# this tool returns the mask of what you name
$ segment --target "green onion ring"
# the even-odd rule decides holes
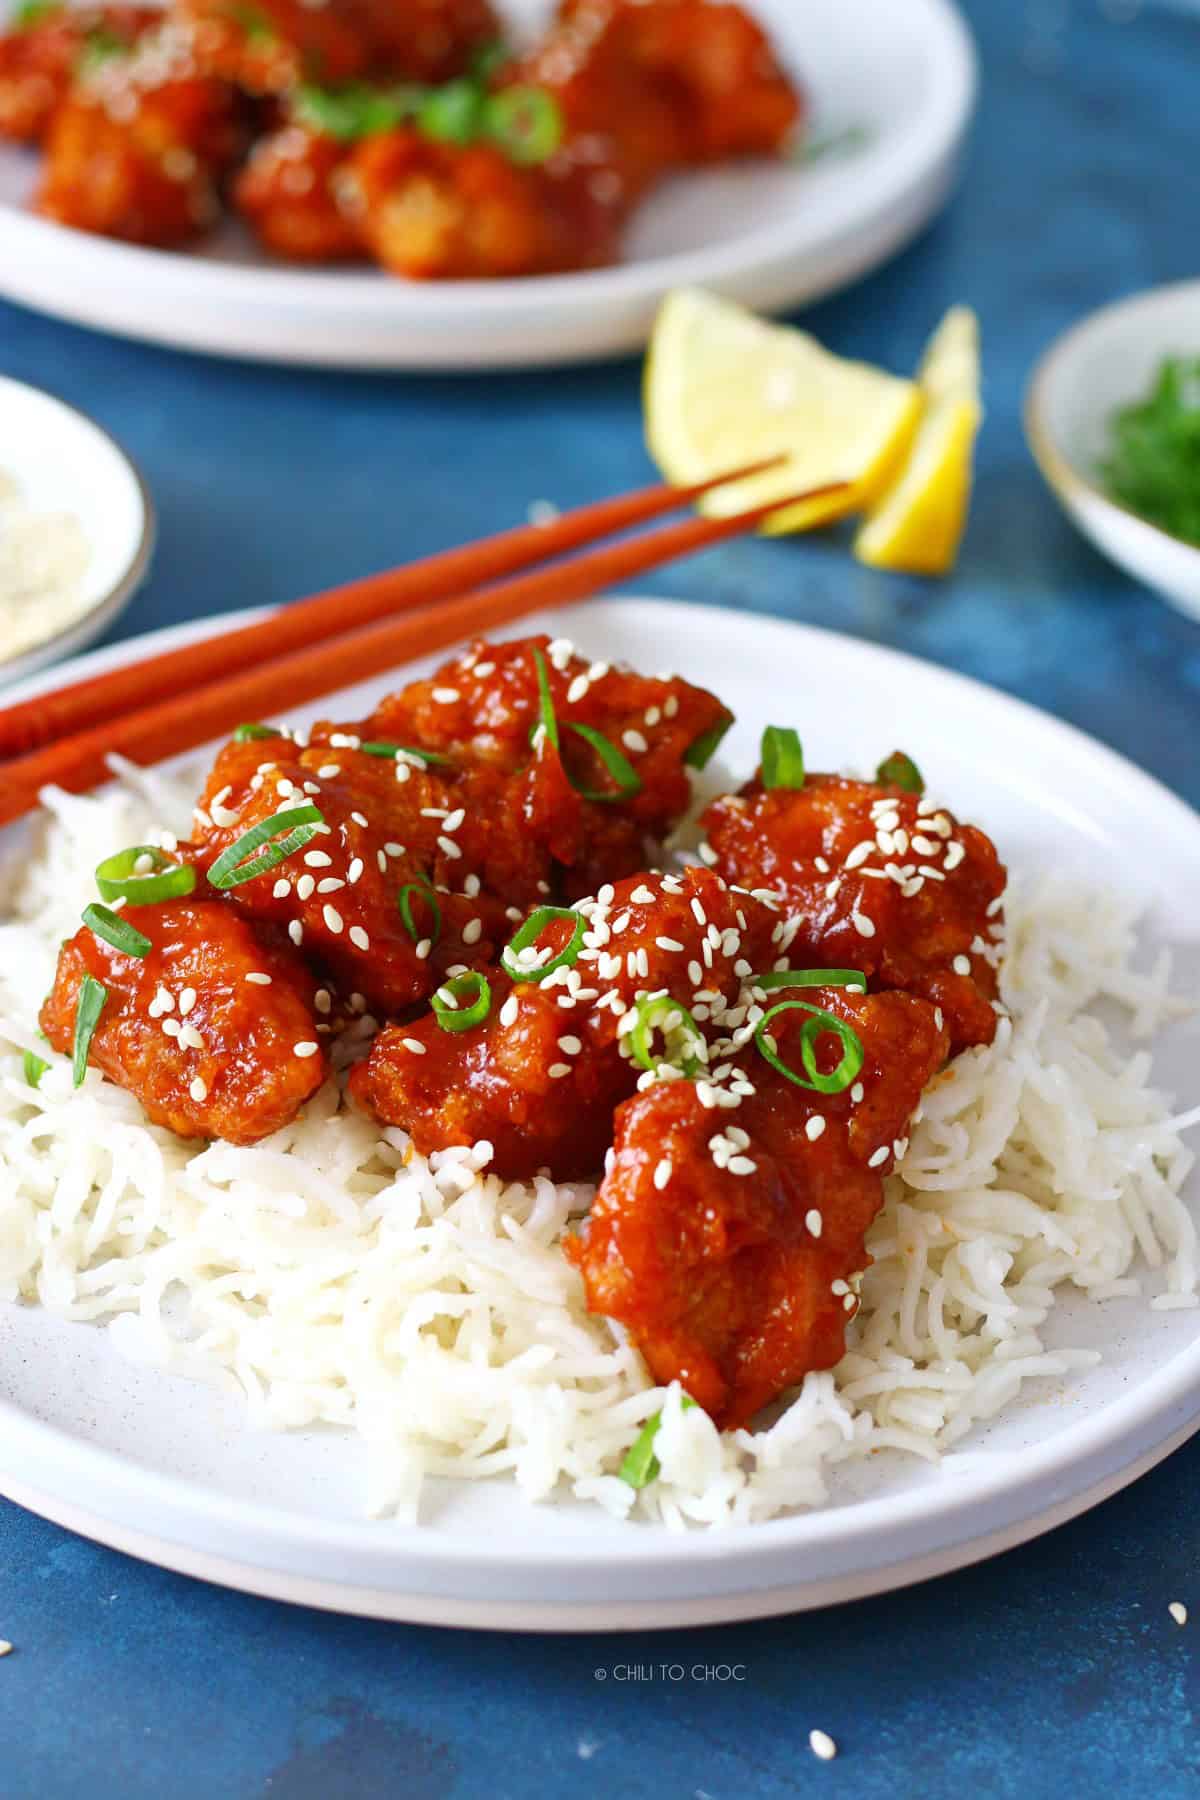
[[[532,653],[535,665],[539,695],[539,723],[544,729],[545,737],[557,752],[560,745],[558,724],[551,691],[548,671],[545,658],[541,650],[534,646]]]
[[[108,996],[108,990],[89,974],[83,977],[77,1003],[72,1059],[73,1085],[77,1088],[81,1086],[85,1078],[92,1039]]]
[[[23,1072],[25,1081],[30,1087],[35,1089],[39,1088],[42,1077],[49,1068],[50,1064],[30,1049],[23,1052]]]
[[[618,1472],[619,1478],[636,1490],[641,1490],[657,1477],[660,1471],[660,1464],[654,1452],[654,1443],[662,1422],[661,1410],[648,1419],[623,1460]],[[686,1412],[696,1404],[689,1395],[683,1394],[681,1398],[681,1409]]]
[[[139,931],[127,920],[107,907],[92,903],[85,908],[82,916],[84,925],[123,954],[143,959],[152,949],[152,941]]]
[[[556,152],[563,140],[565,127],[562,109],[550,93],[541,88],[515,85],[485,98],[479,120],[481,134],[496,144],[512,162],[520,166],[532,166],[544,163]]]
[[[840,1094],[853,1083],[861,1070],[864,1060],[863,1042],[852,1029],[834,1015],[803,1001],[789,1000],[772,1007],[757,1025],[754,1035],[755,1046],[770,1065],[795,1085],[826,1094]],[[802,1010],[814,1016],[806,1021],[801,1033],[801,1057],[807,1077],[801,1076],[785,1064],[768,1038],[767,1028],[774,1017],[791,1010]],[[832,1033],[840,1039],[843,1049],[842,1060],[830,1074],[824,1074],[816,1067],[815,1044],[825,1033]]]
[[[629,1034],[630,1050],[635,1061],[642,1069],[654,1071],[665,1062],[681,1068],[688,1079],[694,1079],[701,1069],[701,1060],[684,1050],[678,1063],[671,1054],[655,1059],[651,1046],[651,1035],[655,1030],[662,1031],[665,1040],[683,1027],[695,1042],[704,1043],[703,1035],[690,1012],[666,993],[654,995],[643,995],[635,1002],[636,1020]],[[675,1023],[668,1024],[674,1015]]]
[[[491,985],[480,971],[470,971],[444,981],[434,995],[431,1003],[437,1024],[442,1030],[455,1033],[466,1031],[485,1022],[490,1012],[492,1000]],[[459,1003],[470,995],[474,996],[464,1008]]]
[[[442,928],[442,913],[440,905],[429,883],[422,881],[414,881],[404,885],[398,894],[397,903],[402,922],[414,943],[420,943],[427,936],[433,945],[439,941]],[[414,894],[429,906],[433,915],[433,929],[428,932],[421,932],[413,919],[410,898]]]
[[[584,799],[600,803],[615,803],[641,792],[643,783],[633,766],[619,749],[603,734],[589,725],[567,721],[567,728],[576,734],[593,749],[617,785],[616,792],[589,789],[572,780],[572,784]]]
[[[279,728],[256,722],[246,722],[238,726],[233,735],[233,741],[240,743],[269,739],[286,735]]]
[[[380,740],[361,742],[358,747],[361,752],[376,758],[393,759],[400,755],[416,757],[427,764],[442,765],[452,765],[452,759],[448,756],[423,749]]]
[[[432,140],[466,146],[479,136],[484,96],[478,83],[465,78],[460,78],[428,90],[416,113],[416,124],[419,131]]]
[[[697,770],[703,770],[707,765],[735,721],[733,714],[725,713],[708,730],[698,736],[688,747],[684,754],[683,760],[688,766]]]
[[[500,962],[505,971],[516,983],[538,984],[560,966],[573,966],[577,960],[586,931],[585,919],[574,910],[543,905],[532,912],[501,953]],[[548,925],[559,919],[571,920],[574,927],[571,938],[565,948],[546,963],[534,968],[525,968],[516,960],[520,953],[532,947]]]
[[[138,845],[116,853],[103,861],[95,870],[97,888],[103,899],[109,901],[122,898],[135,904],[154,903],[187,896],[196,888],[196,872],[191,866],[173,861],[155,846]],[[150,858],[155,873],[151,874],[136,874],[136,865],[144,857]]]
[[[224,850],[207,871],[207,880],[214,887],[224,890],[239,886],[274,868],[308,844],[317,834],[316,827],[325,822],[317,806],[307,804],[282,810],[259,822]],[[262,847],[259,855],[251,856]]]
[[[751,975],[749,986],[767,990],[789,987],[853,987],[860,983],[864,992],[867,988],[867,976],[862,970],[833,968],[819,969],[776,971]]]
[[[767,791],[781,788],[797,790],[803,788],[805,779],[805,767],[802,745],[798,733],[790,728],[767,726],[762,735],[760,757],[762,785]]]
[[[883,784],[896,786],[907,792],[920,796],[925,792],[925,783],[920,770],[913,760],[904,752],[896,751],[877,766],[876,779]]]

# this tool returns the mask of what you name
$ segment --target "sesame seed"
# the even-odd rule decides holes
[[[316,885],[314,877],[310,874],[300,876],[296,884],[296,895],[302,901],[306,901],[313,895]],[[284,887],[286,891],[287,884],[285,882]]]
[[[444,828],[447,833],[451,833],[460,828],[466,818],[465,809],[459,808],[444,815]]]
[[[850,1091],[850,1095],[852,1103],[857,1104],[863,1100],[865,1091],[864,1086],[861,1082],[855,1082]]]
[[[296,1057],[306,1059],[318,1054],[320,1046],[316,1041],[305,1040],[293,1044],[293,1051]]]
[[[857,867],[867,860],[876,848],[876,842],[872,840],[863,840],[854,846],[844,859],[844,867],[849,870]]]
[[[321,766],[318,770],[318,775],[324,779],[331,779],[340,774],[341,770],[340,765],[336,763],[329,763]]]
[[[817,1757],[823,1760],[831,1760],[837,1756],[837,1745],[829,1735],[820,1729],[813,1729],[809,1735],[810,1748]]]
[[[653,1176],[653,1181],[655,1188],[661,1191],[668,1185],[672,1172],[672,1163],[670,1158],[664,1157],[656,1165]]]
[[[292,919],[288,925],[288,934],[293,944],[299,946],[303,940],[303,924],[298,920]]]
[[[735,1156],[729,1159],[728,1166],[729,1172],[739,1176],[748,1176],[756,1171],[757,1165],[753,1160],[745,1156]]]
[[[875,936],[876,928],[873,921],[856,909],[851,916],[851,922],[858,933],[865,938],[871,938]]]
[[[964,954],[954,956],[952,967],[955,973],[966,976],[971,975],[971,965],[969,957]]]
[[[821,1213],[815,1208],[809,1210],[805,1216],[805,1225],[810,1234],[816,1239],[821,1236],[823,1222]]]
[[[370,937],[366,930],[358,925],[351,926],[348,934],[350,942],[363,951],[370,950]]]
[[[574,704],[583,699],[588,691],[590,684],[585,674],[580,674],[575,677],[568,688],[566,697],[568,704]]]
[[[822,1136],[826,1128],[826,1120],[823,1115],[817,1114],[812,1117],[806,1122],[805,1133],[809,1141],[815,1142]]]
[[[495,663],[491,661],[478,662],[474,666],[474,674],[481,679],[485,679],[495,672]]]
[[[352,885],[356,884],[363,874],[364,864],[360,857],[356,857],[351,862],[347,871],[347,880]]]
[[[333,934],[339,934],[343,931],[344,923],[342,916],[332,904],[326,903],[323,909],[323,915],[326,926]]]
[[[186,1048],[200,1049],[204,1047],[204,1039],[198,1030],[188,1022],[179,1029],[179,1043]]]
[[[182,1028],[177,1020],[173,1018],[167,1018],[162,1021],[161,1029],[168,1037],[177,1039],[180,1035]]]
[[[966,854],[964,847],[960,842],[955,841],[947,844],[943,861],[945,870],[952,871],[962,862]]]
[[[649,750],[648,742],[642,733],[634,728],[629,728],[622,733],[622,741],[626,748],[637,754],[643,754]]]
[[[314,1004],[317,1011],[322,1014],[328,1015],[332,1007],[332,996],[327,989],[322,988],[317,990],[314,996]]]
[[[482,919],[474,918],[467,922],[462,931],[462,941],[466,944],[473,944],[478,942],[482,934]]]
[[[404,1037],[401,1041],[405,1048],[415,1055],[424,1055],[426,1052],[426,1045],[421,1041],[412,1037]]]
[[[432,690],[432,699],[439,704],[451,704],[457,702],[460,698],[460,690],[450,687],[437,687]]]
[[[317,883],[317,892],[323,894],[337,891],[345,887],[346,883],[341,878],[327,877]],[[300,893],[300,883],[297,882],[297,892]],[[307,879],[302,876],[301,881]]]
[[[681,953],[685,947],[681,942],[673,938],[665,936],[658,936],[655,940],[656,946],[665,951],[675,953]]]
[[[653,891],[646,884],[642,884],[629,895],[631,902],[642,904],[653,904],[656,897]]]
[[[868,1160],[868,1167],[874,1168],[880,1166],[889,1159],[890,1152],[889,1147],[885,1145],[879,1147]]]
[[[304,861],[309,868],[323,868],[331,866],[333,860],[328,853],[318,850],[305,852]]]
[[[559,1048],[568,1056],[578,1055],[582,1049],[582,1042],[577,1036],[565,1036],[558,1040]]]
[[[405,855],[405,847],[397,842],[389,841],[383,846],[385,854],[392,857],[399,857]]]
[[[351,820],[361,828],[367,829],[369,824],[368,819],[359,811],[352,811],[350,815]]]
[[[427,959],[430,954],[432,947],[432,940],[428,937],[420,940],[416,945],[415,952],[417,959],[422,960]]]
[[[248,972],[244,979],[249,983],[261,986],[268,986],[272,984],[272,978],[269,974],[262,972]]]
[[[1188,1614],[1186,1606],[1178,1601],[1172,1601],[1168,1607],[1168,1612],[1176,1624],[1182,1628],[1187,1622]]]
[[[437,845],[446,857],[452,860],[460,858],[462,854],[461,847],[451,838],[443,834],[438,836]]]
[[[550,1079],[560,1079],[570,1075],[571,1071],[571,1067],[569,1063],[556,1062],[550,1066],[547,1072]]]
[[[698,847],[698,854],[702,862],[709,867],[715,866],[718,860],[718,856],[706,839]]]
[[[190,1083],[189,1092],[193,1101],[201,1103],[208,1098],[208,1088],[203,1078],[197,1076]]]
[[[290,893],[291,889],[290,882],[285,878],[278,878],[274,884],[273,889],[273,897],[280,899],[287,897]]]
[[[663,716],[669,719],[675,717],[678,712],[679,704],[678,697],[673,694],[667,697],[663,704]]]
[[[510,994],[500,1009],[499,1021],[502,1026],[507,1027],[515,1023],[519,1013],[519,1004],[515,995]]]
[[[707,917],[702,904],[698,897],[692,897],[690,904],[691,910],[698,924],[704,927],[707,923]]]

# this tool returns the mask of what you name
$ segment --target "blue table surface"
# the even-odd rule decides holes
[[[1093,1514],[986,1565],[889,1597],[773,1622],[654,1636],[510,1638],[340,1619],[220,1591],[102,1550],[0,1501],[0,1633],[17,1647],[0,1665],[0,1791],[11,1800],[218,1800],[470,1796],[828,1796],[1057,1795],[1065,1789],[1165,1796],[1200,1793],[1198,1441]],[[858,569],[835,542],[741,542],[654,577],[657,591],[819,623],[910,651],[983,678],[1086,728],[1200,803],[1200,630],[1096,557],[1059,514],[1032,465],[1020,432],[1021,391],[1035,356],[1068,323],[1102,301],[1195,272],[1196,65],[1200,26],[1195,0],[972,0],[985,80],[964,183],[942,219],[888,269],[805,315],[831,346],[907,370],[943,306],[967,300],[983,318],[988,408],[971,529],[955,576],[935,585]],[[567,505],[643,480],[637,368],[632,362],[538,376],[412,379],[253,368],[107,340],[0,305],[0,369],[56,391],[108,425],[146,471],[162,520],[155,571],[116,635],[304,592],[513,522],[540,496]],[[839,1741],[838,1760],[819,1764],[806,1746],[813,1725]],[[1165,1610],[1171,1600],[1193,1601],[1197,1626],[1179,1630]]]

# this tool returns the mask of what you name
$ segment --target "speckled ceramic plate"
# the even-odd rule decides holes
[[[0,1491],[88,1536],[181,1571],[281,1598],[398,1619],[499,1628],[600,1629],[698,1624],[783,1612],[889,1589],[965,1564],[1044,1531],[1125,1485],[1200,1427],[1200,1311],[1153,1311],[1145,1300],[1064,1298],[1051,1316],[1049,1342],[1102,1349],[1103,1363],[1069,1380],[1030,1384],[1021,1400],[963,1444],[984,1453],[952,1475],[885,1452],[845,1477],[828,1509],[751,1527],[676,1536],[657,1526],[619,1524],[593,1508],[570,1502],[530,1509],[511,1484],[436,1483],[421,1529],[361,1517],[363,1455],[353,1439],[330,1430],[278,1436],[247,1430],[238,1404],[220,1393],[122,1362],[101,1329],[60,1323],[38,1309],[0,1304]],[[1146,945],[1175,944],[1178,991],[1200,997],[1200,818],[1140,771],[1074,730],[976,683],[859,641],[750,615],[660,601],[595,602],[557,621],[588,652],[653,668],[669,661],[725,697],[740,717],[721,754],[732,771],[752,766],[764,716],[800,720],[813,765],[872,764],[882,746],[903,742],[955,808],[984,821],[1015,868],[1073,870],[1099,885],[1128,884],[1147,907]],[[1200,1019],[1175,1026],[1155,1048],[1159,1083],[1194,1102],[1200,1065]],[[213,629],[188,625],[78,660],[71,672],[82,675]],[[308,709],[357,717],[396,675]],[[19,852],[19,829],[0,834],[0,857]],[[1200,1176],[1192,1176],[1187,1196],[1200,1206]]]
[[[49,313],[104,330],[202,351],[281,362],[398,369],[535,367],[640,348],[662,294],[680,283],[706,285],[762,309],[780,309],[829,294],[888,258],[942,205],[952,180],[975,93],[974,53],[964,25],[948,0],[751,0],[811,98],[813,144],[826,152],[788,164],[763,163],[691,175],[667,184],[637,213],[621,266],[594,272],[489,283],[406,283],[372,270],[298,270],[262,255],[240,226],[231,222],[194,254],[154,252],[66,230],[27,212],[37,172],[33,154],[0,144],[0,293]],[[502,11],[519,26],[537,25],[550,13],[550,0],[504,0]]]

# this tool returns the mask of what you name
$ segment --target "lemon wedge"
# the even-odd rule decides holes
[[[782,451],[790,458],[786,464],[708,495],[700,506],[711,516],[723,516],[833,482],[848,482],[845,493],[783,509],[764,528],[773,534],[802,530],[866,507],[886,487],[913,441],[923,403],[916,383],[829,353],[808,333],[766,322],[739,306],[695,289],[680,289],[666,297],[656,320],[645,369],[644,404],[648,449],[668,479],[682,486]]]
[[[926,409],[909,454],[892,483],[873,504],[857,534],[853,548],[860,561],[884,569],[932,575],[945,573],[954,563],[967,520],[971,492],[974,444],[982,418],[978,319],[970,308],[956,306],[947,313],[928,345],[917,379]]]

